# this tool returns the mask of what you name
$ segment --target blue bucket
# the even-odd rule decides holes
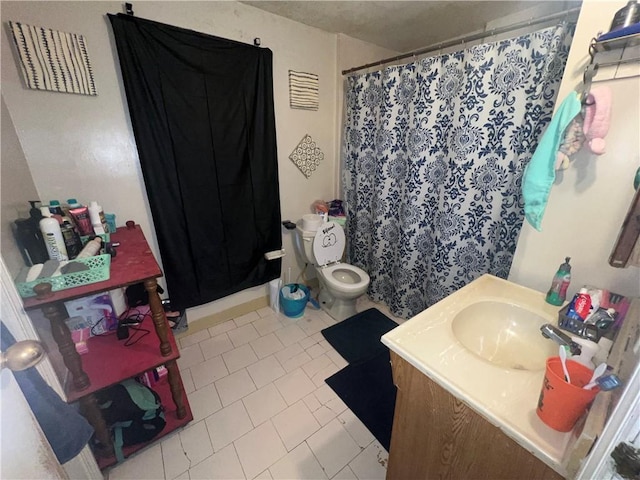
[[[298,318],[302,316],[310,296],[310,291],[304,284],[288,284],[281,288],[279,293],[280,305],[284,314],[288,317],[293,318]],[[303,291],[305,295],[303,298],[297,299],[286,298],[282,291],[291,291],[296,288]]]

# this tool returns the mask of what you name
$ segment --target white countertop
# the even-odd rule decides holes
[[[456,314],[466,307],[479,301],[494,300],[511,303],[535,312],[556,326],[558,308],[546,303],[544,294],[490,275],[484,275],[401,325],[383,336],[381,341],[400,356],[462,401],[561,475],[565,475],[561,462],[571,434],[558,432],[545,425],[535,413],[545,369],[537,371],[518,370],[499,367],[477,356],[465,348],[453,334],[451,323]]]

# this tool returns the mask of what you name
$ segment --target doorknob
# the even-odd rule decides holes
[[[0,352],[0,369],[8,368],[13,371],[21,371],[36,365],[41,361],[45,354],[44,348],[40,342],[32,340],[23,340],[12,345],[4,352]]]

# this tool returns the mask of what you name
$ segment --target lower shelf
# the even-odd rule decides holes
[[[184,403],[188,414],[182,419],[178,419],[176,413],[176,408],[172,398],[170,389],[166,375],[151,388],[158,393],[165,408],[165,417],[166,423],[165,427],[160,434],[150,441],[124,448],[123,451],[125,458],[147,446],[157,441],[169,433],[185,425],[193,419],[193,416],[185,394]],[[110,456],[106,457],[96,454],[96,460],[100,469],[104,469],[117,463],[115,456]]]

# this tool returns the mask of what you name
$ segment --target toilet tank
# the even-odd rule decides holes
[[[296,228],[300,241],[302,253],[306,261],[316,266],[316,261],[313,252],[313,242],[317,231],[304,230],[302,227],[302,223],[300,220],[297,224]]]

